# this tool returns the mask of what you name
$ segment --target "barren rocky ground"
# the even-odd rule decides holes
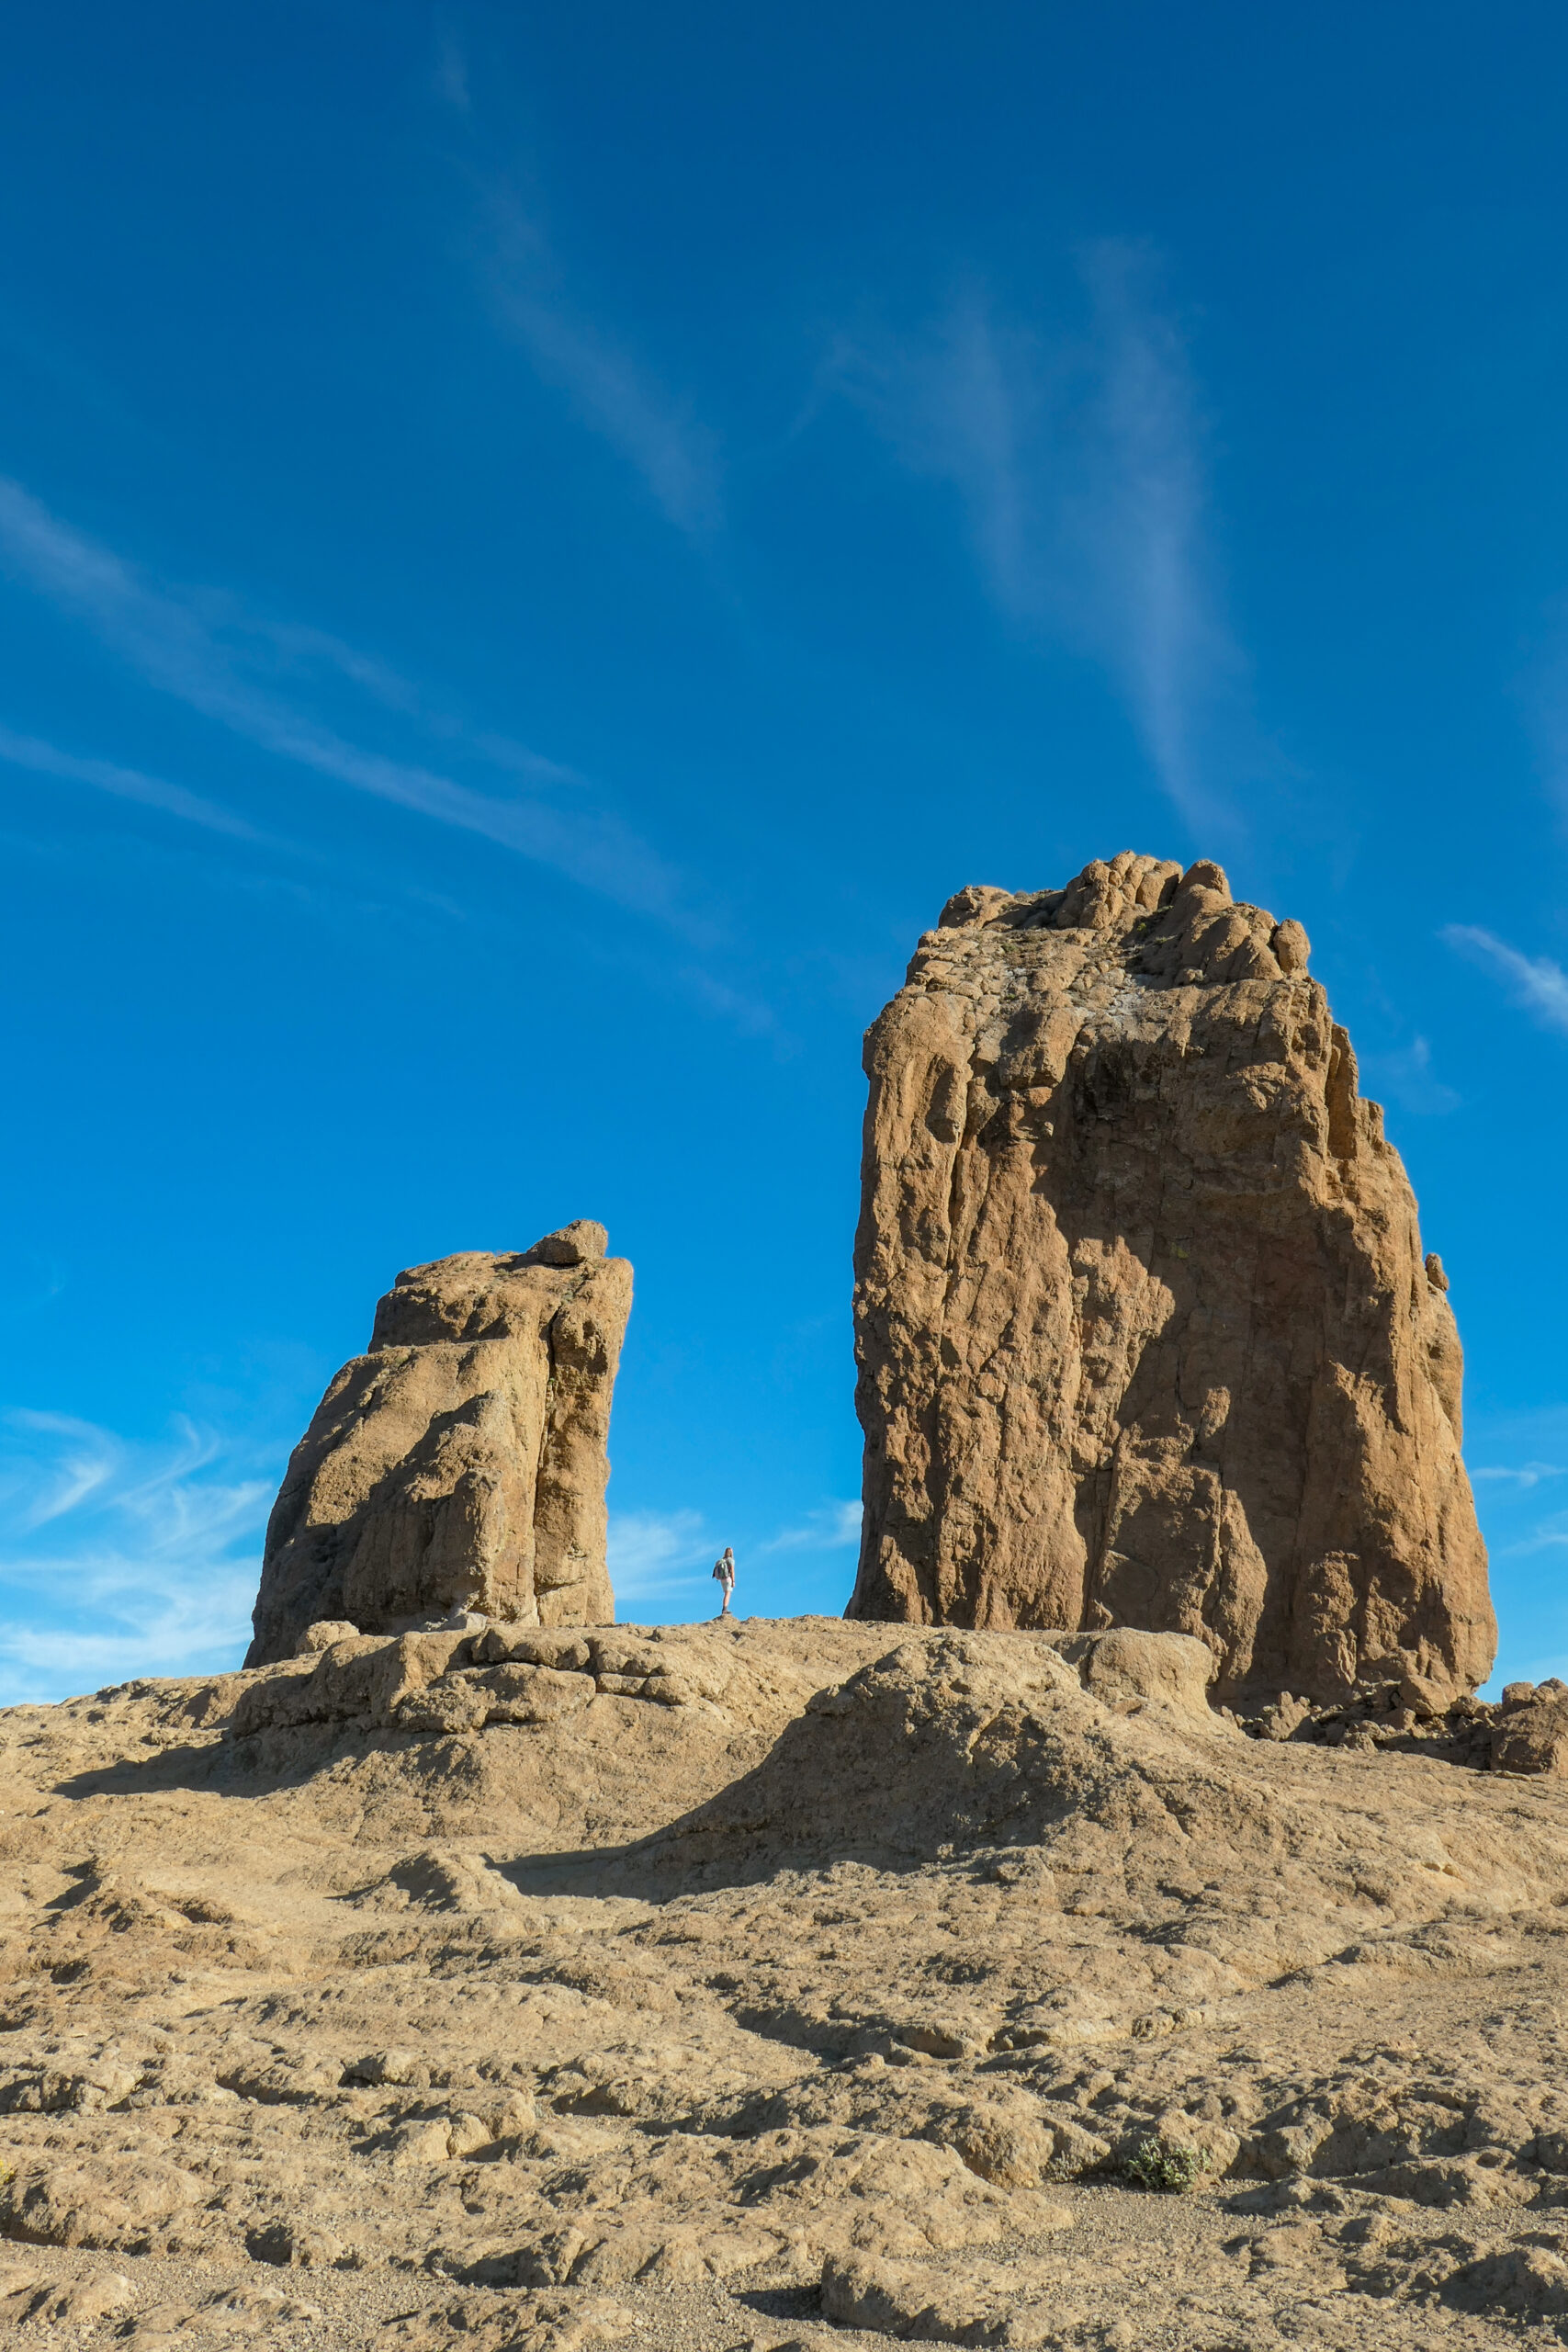
[[[957,1633],[803,1619],[660,1630],[508,1628],[355,1640],[242,1676],[134,1684],[62,1706],[0,1714],[4,1983],[0,1989],[0,2325],[39,2344],[375,2346],[395,2352],[885,2345],[889,2338],[1014,2346],[1492,2345],[1568,2331],[1568,1784],[1476,1769],[1466,1746],[1252,1739],[1205,1702],[1203,1653],[1181,1636]]]

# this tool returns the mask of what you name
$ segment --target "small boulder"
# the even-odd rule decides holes
[[[540,1239],[525,1255],[525,1261],[558,1268],[572,1267],[605,1257],[608,1238],[606,1227],[593,1220],[579,1219]]]
[[[1494,1735],[1492,1762],[1495,1770],[1568,1778],[1568,1697],[1547,1697],[1542,1693],[1536,1695],[1531,1702],[1508,1708],[1500,1720]]]
[[[335,1645],[338,1642],[358,1638],[359,1628],[345,1620],[320,1620],[308,1626],[300,1636],[293,1655],[299,1657],[317,1655]]]
[[[1228,1728],[1209,1706],[1208,1690],[1219,1665],[1214,1653],[1201,1640],[1179,1633],[1154,1633],[1120,1627],[1099,1634],[1073,1636],[1060,1645],[1062,1656],[1077,1666],[1084,1689],[1110,1706],[1155,1702],[1200,1719],[1213,1730]]]
[[[1409,1709],[1420,1721],[1430,1721],[1446,1713],[1451,1700],[1451,1690],[1416,1672],[1406,1672],[1401,1677],[1398,1688],[1398,1699],[1400,1706]]]

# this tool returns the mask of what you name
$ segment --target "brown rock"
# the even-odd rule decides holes
[[[1484,1554],[1459,1450],[1461,1354],[1440,1263],[1423,1258],[1415,1200],[1377,1106],[1358,1096],[1354,1053],[1306,966],[1305,933],[1232,899],[1222,870],[1125,854],[1090,865],[1063,891],[960,891],[917,949],[905,987],[868,1033],[863,1212],[856,1253],[858,1408],[865,1433],[864,1535],[852,1616],[978,1626],[1141,1627],[1194,1634],[1218,1655],[1221,1692],[1249,1685],[1338,1697],[1363,1677],[1416,1675],[1441,1692],[1482,1680],[1495,1649]]]
[[[358,1639],[358,1628],[345,1621],[324,1621],[311,1623],[300,1636],[296,1645],[295,1655],[301,1657],[319,1655],[345,1640]]]
[[[944,2128],[943,2136],[973,2173],[1000,2188],[1037,2188],[1049,2177],[1056,2145],[1053,2132],[1029,2116],[990,2110],[983,2108],[964,2109]]]
[[[1021,2348],[1062,2341],[1052,2323],[1059,2314],[1042,2300],[1057,2282],[1050,2268],[1024,2258],[941,2272],[923,2263],[879,2259],[861,2254],[839,2253],[829,2256],[822,2275],[821,2300],[823,2313],[840,2325],[906,2339],[965,2346],[1002,2344]],[[1066,2208],[1055,2208],[1047,2227],[1067,2227],[1072,2218]],[[1111,2335],[1100,2337],[1104,2342],[1133,2341]]]
[[[402,1272],[377,1308],[370,1350],[338,1373],[291,1460],[269,1524],[248,1665],[269,1663],[353,1631],[389,1633],[457,1610],[536,1625],[613,1622],[614,1601],[605,1562],[606,1443],[613,1385],[631,1297],[630,1263],[604,1256],[604,1228],[581,1219],[518,1254],[463,1253]]]
[[[1398,1702],[1419,1720],[1429,1721],[1443,1713],[1450,1694],[1445,1687],[1419,1675],[1406,1673],[1398,1686]]]
[[[1497,1724],[1493,1739],[1492,1758],[1494,1770],[1568,1778],[1568,1698],[1543,1690],[1525,1703],[1507,1708]]]
[[[91,2157],[41,2165],[32,2172],[11,2172],[0,2188],[0,2226],[7,2236],[40,2244],[91,2247],[135,2247],[145,2244],[198,2196],[198,2183],[183,2169],[153,2157],[115,2161]]]
[[[399,2352],[447,2352],[447,2347],[461,2347],[461,2352],[574,2352],[592,2344],[630,2341],[635,2322],[631,2312],[604,2296],[548,2294],[494,2303],[471,2296],[441,2307],[402,2315],[386,2323],[388,2342],[397,2345]]]
[[[1079,1635],[1061,1644],[1061,1655],[1077,1668],[1084,1687],[1110,1706],[1156,1701],[1187,1713],[1211,1730],[1217,1724],[1208,1702],[1208,1688],[1214,1676],[1216,1661],[1212,1648],[1190,1637],[1146,1633],[1118,1628],[1098,1635]]]

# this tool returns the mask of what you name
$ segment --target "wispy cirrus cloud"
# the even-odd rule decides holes
[[[1363,1078],[1406,1111],[1417,1116],[1441,1116],[1458,1108],[1462,1099],[1458,1091],[1434,1075],[1429,1040],[1418,1034],[1407,1046],[1362,1057]]]
[[[1568,1032],[1568,975],[1558,963],[1549,957],[1530,958],[1483,928],[1466,925],[1448,925],[1439,935],[1458,952],[1492,971],[1501,978],[1516,1001],[1551,1027]]]
[[[1533,1556],[1546,1551],[1568,1547],[1568,1529],[1549,1527],[1536,1531],[1528,1536],[1500,1548],[1498,1556],[1505,1558],[1518,1558]]]
[[[711,1567],[726,1536],[714,1536],[703,1514],[694,1510],[611,1512],[609,1521],[608,1563],[619,1609],[650,1607],[667,1620],[705,1616],[716,1611]],[[801,1570],[775,1571],[771,1577],[752,1575],[755,1564],[778,1555],[806,1555],[840,1551],[859,1544],[862,1503],[836,1499],[806,1512],[799,1521],[758,1542],[747,1540],[744,1529],[725,1531],[735,1542],[739,1562],[738,1604],[746,1614],[757,1592],[776,1605],[790,1601],[789,1577]]]
[[[620,904],[671,921],[691,935],[705,928],[683,910],[682,876],[615,814],[587,803],[574,772],[499,735],[468,731],[447,714],[428,708],[419,690],[326,632],[259,618],[226,594],[166,585],[59,518],[17,482],[0,480],[0,570],[82,622],[143,681],[254,745],[309,771],[487,840],[552,868]],[[511,785],[490,792],[355,740],[315,715],[307,696],[325,674],[414,722],[426,734],[449,742],[492,774],[524,777],[537,789],[526,796]],[[8,740],[28,754],[13,763],[99,785],[223,831],[244,829],[184,789],[14,733]],[[571,787],[564,803],[543,796],[552,787]]]
[[[606,1558],[618,1603],[667,1599],[673,1594],[696,1594],[709,1563],[709,1548],[702,1514],[690,1509],[667,1512],[650,1510],[610,1513]]]
[[[499,187],[491,197],[484,283],[493,314],[503,330],[522,345],[540,379],[567,395],[583,422],[604,439],[637,474],[670,522],[694,537],[707,536],[721,520],[720,468],[716,437],[693,415],[690,406],[671,395],[614,334],[586,316],[568,297],[543,231],[507,189]]]
[[[234,838],[260,842],[264,837],[256,829],[229,810],[185,788],[109,762],[71,754],[39,738],[22,735],[0,723],[0,762],[33,772],[86,784],[112,795],[160,809],[168,814]]]
[[[438,29],[434,74],[435,91],[445,103],[462,114],[470,113],[472,105],[467,56],[458,40],[449,28],[443,27]]]
[[[843,1548],[860,1543],[863,1505],[858,1500],[836,1500],[809,1512],[802,1522],[784,1530],[757,1547],[761,1554],[769,1555],[796,1551],[819,1551]]]
[[[1568,1479],[1568,1407],[1550,1403],[1510,1411],[1490,1409],[1482,1400],[1467,1417],[1467,1465],[1490,1558],[1501,1644],[1496,1668],[1483,1695],[1492,1696],[1507,1682],[1559,1671],[1568,1634],[1568,1607],[1558,1556],[1568,1545],[1568,1514],[1563,1506],[1563,1482]]]
[[[505,336],[522,348],[539,379],[565,396],[582,424],[607,443],[637,475],[667,520],[694,538],[707,538],[722,523],[722,470],[717,436],[695,415],[692,402],[671,392],[648,361],[574,293],[538,213],[518,196],[515,173],[491,151],[487,161],[483,106],[477,109],[468,56],[449,28],[438,28],[434,90],[455,117],[460,118],[471,186],[479,191],[480,209],[476,240],[479,284],[493,321]]]
[[[827,359],[822,385],[854,401],[907,468],[952,487],[961,500],[976,562],[993,601],[1013,624],[1058,636],[1095,658],[1118,684],[1161,786],[1190,820],[1213,816],[1253,732],[1246,708],[1247,664],[1224,619],[1211,536],[1198,398],[1181,334],[1153,293],[1150,258],[1137,248],[1110,240],[1089,248],[1080,260],[1090,315],[1087,330],[1047,335],[971,288],[933,324],[910,337],[875,332],[840,336]]]
[[[140,1674],[220,1669],[237,1664],[246,1641],[259,1565],[259,1542],[274,1482],[250,1476],[218,1435],[181,1419],[163,1444],[136,1443],[81,1419],[45,1411],[17,1410],[0,1419],[0,1703],[53,1700]]]

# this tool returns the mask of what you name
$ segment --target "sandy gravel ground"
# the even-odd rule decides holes
[[[1476,1769],[1437,1741],[1352,1749],[1254,1740],[1206,1706],[1187,1643],[1134,1634],[1090,1645],[802,1620],[551,1635],[516,1629],[357,1642],[251,1675],[148,1684],[0,1716],[0,2327],[39,2345],[260,2343],[442,2352],[952,2343],[1195,2347],[1497,2344],[1568,2333],[1568,1790]]]

